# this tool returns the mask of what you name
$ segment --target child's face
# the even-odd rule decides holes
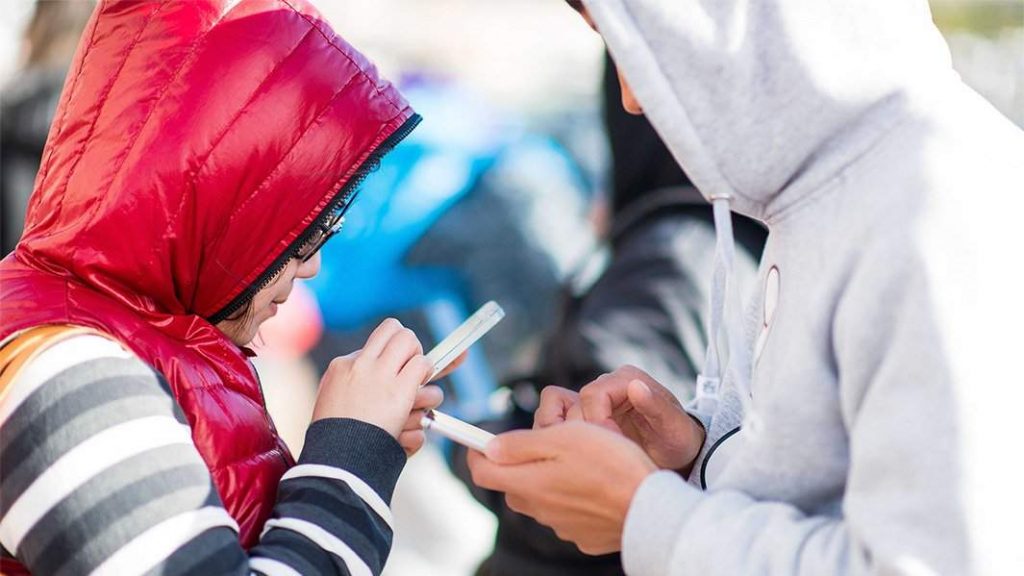
[[[620,84],[622,104],[623,108],[629,113],[635,115],[643,115],[643,110],[636,98],[631,88],[622,74],[621,70],[617,68],[616,70]],[[600,32],[591,18],[585,7],[579,2],[575,2],[571,1],[570,4],[582,17],[591,28],[600,35]]]
[[[318,251],[305,262],[292,258],[281,272],[265,287],[252,298],[249,311],[239,317],[221,321],[215,325],[236,344],[242,346],[249,344],[255,337],[261,324],[276,314],[278,305],[284,302],[289,297],[296,278],[306,279],[314,277],[320,270],[321,257]]]

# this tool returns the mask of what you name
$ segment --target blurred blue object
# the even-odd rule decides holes
[[[321,273],[309,282],[323,313],[326,329],[336,332],[352,332],[386,317],[412,311],[422,313],[435,343],[452,331],[482,303],[479,294],[475,294],[465,268],[450,258],[410,264],[410,253],[433,227],[464,198],[474,191],[489,169],[510,164],[510,157],[530,160],[523,163],[549,180],[556,180],[551,173],[575,171],[573,161],[554,140],[531,134],[499,115],[470,94],[452,85],[420,81],[403,87],[403,92],[425,119],[419,128],[382,160],[379,168],[366,179],[340,233],[323,247]],[[464,419],[477,420],[490,416],[489,395],[497,386],[493,370],[478,346],[473,348],[463,366],[451,376],[457,404],[445,408]],[[483,220],[484,214],[463,214],[445,224],[473,230],[470,220]],[[529,210],[521,213],[492,214],[485,217],[528,221]],[[528,271],[505,270],[509,285],[528,276]],[[483,266],[498,269],[506,265],[498,251]],[[482,301],[494,297],[503,305],[501,294],[483,295]],[[523,297],[543,300],[544,294],[527,294]],[[559,204],[557,197],[552,199],[552,207]],[[529,292],[528,282],[520,287]],[[552,278],[552,287],[561,279]]]
[[[445,94],[433,90],[416,88],[405,92],[425,119],[419,128],[382,160],[379,169],[368,177],[361,187],[357,200],[347,213],[345,225],[336,237],[322,249],[323,263],[321,273],[309,283],[317,295],[328,329],[352,330],[379,317],[422,306],[432,300],[451,297],[461,292],[459,275],[456,270],[437,267],[407,267],[402,262],[409,251],[449,208],[469,191],[478,177],[495,158],[499,144],[479,123],[473,123],[473,102],[455,102],[458,98],[442,99]],[[452,114],[460,108],[465,114]]]

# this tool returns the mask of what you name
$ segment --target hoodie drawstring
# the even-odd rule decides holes
[[[716,249],[714,257],[710,298],[710,310],[707,329],[708,345],[703,369],[697,378],[696,393],[697,410],[710,416],[716,411],[720,395],[722,379],[726,373],[735,384],[742,404],[744,415],[744,427],[753,427],[756,422],[753,414],[750,385],[751,355],[742,336],[742,300],[734,273],[735,245],[731,219],[730,196],[712,196],[712,201],[716,234]]]

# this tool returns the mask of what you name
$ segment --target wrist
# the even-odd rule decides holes
[[[618,493],[615,499],[614,507],[616,518],[624,523],[629,510],[638,491],[648,477],[659,471],[659,467],[649,458],[645,456],[637,460],[629,470],[629,474],[619,482],[615,482],[613,487]]]
[[[297,464],[318,464],[342,469],[354,474],[367,483],[388,503],[406,460],[404,451],[395,439],[375,425],[359,420],[340,417],[327,417],[312,423],[307,430],[305,443]]]
[[[665,573],[665,551],[675,549],[691,535],[684,533],[684,526],[694,518],[693,510],[703,496],[672,471],[660,471],[648,476],[636,492],[627,515],[621,540],[623,570],[628,574],[646,574]]]
[[[346,419],[358,421],[372,426],[381,430],[396,440],[401,432],[402,425],[404,421],[396,423],[395,418],[390,418],[386,415],[380,415],[364,412],[360,413],[352,410],[344,410],[322,411],[315,409],[311,420],[311,424],[321,421],[332,419]]]
[[[706,437],[706,431],[702,422],[692,414],[686,411],[691,429],[690,436],[696,440],[691,445],[692,447],[690,453],[686,456],[684,465],[675,471],[683,477],[687,479],[692,471],[693,466],[703,447]]]

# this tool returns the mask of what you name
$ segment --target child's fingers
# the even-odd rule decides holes
[[[424,410],[437,408],[444,401],[444,394],[441,388],[436,385],[426,385],[418,390],[413,406],[413,410]]]
[[[409,458],[425,445],[425,433],[421,430],[412,430],[408,431],[403,431],[398,438],[398,442]]]
[[[417,355],[410,358],[401,369],[398,375],[404,381],[419,388],[427,379],[433,370],[433,366],[429,359],[421,355]]]
[[[398,374],[412,358],[422,355],[422,347],[418,339],[412,331],[406,328],[401,328],[392,335],[380,355],[380,359],[391,373]]]
[[[368,338],[366,344],[363,349],[361,356],[367,358],[374,359],[380,356],[393,335],[403,328],[402,324],[397,320],[393,318],[387,318],[378,325]]]

